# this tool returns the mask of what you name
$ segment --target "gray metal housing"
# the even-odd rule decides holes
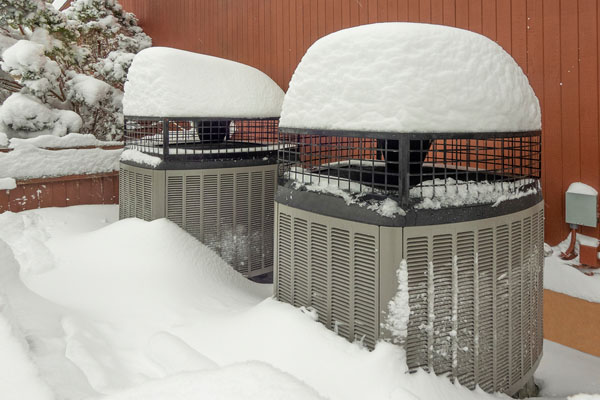
[[[502,212],[494,211],[495,215],[463,222],[452,221],[447,215],[434,223],[419,225],[418,220],[407,226],[387,226],[319,214],[310,209],[310,204],[283,204],[279,195],[276,203],[275,292],[277,299],[298,306],[314,307],[324,325],[351,341],[360,341],[371,349],[379,339],[390,338],[390,333],[382,326],[386,319],[388,304],[398,290],[397,271],[402,259],[407,261],[410,315],[405,343],[408,365],[411,371],[421,368],[450,376],[469,388],[479,385],[488,392],[500,391],[513,396],[530,381],[542,355],[543,236],[544,214],[541,196],[533,196],[515,201]],[[363,213],[357,206],[348,206],[347,210]],[[321,202],[327,202],[330,196],[320,196]]]
[[[226,168],[197,168],[200,164],[196,164],[196,169],[157,169],[128,162],[121,162],[119,178],[119,218],[137,217],[148,221],[165,217],[174,222],[215,251],[238,271],[248,277],[258,276],[273,271],[274,194],[277,183],[277,165],[273,163],[264,165],[248,165],[241,163],[237,166]]]

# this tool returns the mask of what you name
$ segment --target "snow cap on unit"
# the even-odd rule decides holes
[[[511,56],[492,40],[473,32],[445,26],[411,23],[380,23],[341,30],[319,39],[307,51],[294,73],[282,107],[280,126],[290,128],[392,132],[511,132],[541,130],[541,115],[539,103],[524,73]]]
[[[155,47],[142,50],[136,55],[128,72],[123,103],[125,115],[132,116],[176,117],[213,117],[256,118],[279,117],[284,94],[280,87],[264,73],[250,66],[228,60],[166,47]]]

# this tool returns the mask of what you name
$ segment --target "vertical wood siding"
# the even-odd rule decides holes
[[[597,0],[289,0],[120,0],[126,10],[134,12],[156,46],[169,46],[230,59],[256,67],[269,75],[285,90],[296,66],[309,46],[320,37],[342,28],[375,22],[392,21],[428,22],[459,27],[481,33],[496,41],[511,54],[527,74],[542,106],[543,118],[543,174],[542,181],[546,203],[546,241],[555,244],[567,235],[567,227],[564,222],[564,192],[572,181],[582,181],[600,190],[599,99],[598,41],[600,12]],[[584,233],[598,236],[600,230],[585,228]]]

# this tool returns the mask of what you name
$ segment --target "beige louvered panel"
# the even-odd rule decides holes
[[[521,286],[522,282],[522,221],[516,221],[511,223],[510,248],[510,283],[510,350],[511,364],[510,377],[510,381],[511,385],[516,384],[522,375],[523,370],[522,361],[522,325],[523,305],[521,300],[522,296]]]
[[[532,235],[531,280],[532,283],[531,288],[532,309],[531,318],[531,327],[532,333],[531,337],[532,363],[536,360],[541,351],[538,338],[539,329],[538,325],[542,322],[538,319],[539,295],[541,286],[539,280],[540,276],[539,271],[541,263],[539,255],[543,253],[543,221],[540,217],[540,213],[537,213],[532,216]]]
[[[523,366],[524,370],[528,370],[531,367],[532,363],[530,340],[532,332],[531,330],[530,321],[533,314],[531,308],[532,304],[531,293],[531,242],[531,217],[526,217],[523,221],[523,247],[522,258],[523,262],[522,273],[522,300],[523,308],[522,333],[523,361]]]
[[[456,375],[460,383],[465,386],[472,389],[475,387],[474,364],[474,299],[475,237],[472,231],[458,232],[456,239],[457,263],[458,272],[457,273],[458,304],[457,315],[458,324],[457,335],[457,358]]]
[[[135,203],[135,217],[142,219],[144,212],[143,205],[144,207],[144,199],[143,197],[144,193],[143,180],[144,176],[140,173],[135,173],[135,197],[134,195]]]
[[[428,324],[428,273],[429,251],[429,241],[428,237],[414,237],[406,239],[406,247],[405,251],[408,271],[409,297],[409,306],[411,311],[411,315],[409,320],[406,345],[407,361],[408,366],[411,370],[415,370],[419,367],[428,368],[428,342],[426,329]]]
[[[234,174],[219,174],[219,195],[218,199],[219,215],[219,220],[218,224],[219,232],[219,253],[224,260],[229,264],[234,266],[234,268],[239,270],[237,265],[234,265],[235,254],[237,251],[237,244],[234,239],[235,238],[234,227]],[[242,273],[247,272],[243,269]]]
[[[262,235],[263,229],[263,206],[264,202],[263,197],[264,192],[263,183],[263,172],[251,172],[251,190],[250,206],[251,210],[250,219],[250,233],[249,237],[250,257],[250,270],[253,271],[259,270],[263,268],[263,254],[262,243],[263,239]]]
[[[350,233],[346,230],[333,227],[331,230],[331,241],[332,289],[331,293],[332,297],[332,322],[335,331],[344,337],[350,340],[355,340],[351,334],[352,330],[350,317],[353,313],[353,309],[351,281],[352,271],[351,273],[350,246]]]
[[[289,303],[292,303],[292,247],[292,218],[290,215],[280,212],[278,216],[279,221],[278,228],[278,249],[277,254],[278,258],[277,263],[278,267],[277,274],[277,298],[281,301]]]
[[[495,287],[495,309],[494,313],[495,325],[495,343],[494,347],[495,361],[494,367],[495,380],[494,391],[505,391],[510,387],[509,374],[509,309],[508,305],[509,289],[508,272],[510,259],[509,256],[509,230],[508,225],[501,225],[496,228],[496,258]]]
[[[310,226],[310,245],[311,249],[310,254],[311,294],[311,305],[317,310],[319,321],[331,329],[330,300],[330,265],[329,261],[330,245],[328,230],[327,226],[314,222]]]
[[[204,175],[202,189],[202,213],[203,241],[207,246],[215,250],[218,250],[219,244],[219,234],[218,223],[219,219],[218,210],[219,210],[218,203],[218,175]]]
[[[543,289],[544,257],[543,247],[544,245],[544,208],[538,212],[538,228],[539,232],[538,245],[540,249],[538,253],[537,267],[538,279],[537,302],[537,318],[538,322],[537,329],[537,356],[541,355],[543,350]]]
[[[292,284],[293,288],[293,305],[298,307],[301,306],[310,306],[309,259],[309,239],[308,224],[306,220],[297,217],[293,219],[293,238],[294,242],[293,253],[293,280]]]
[[[494,232],[492,228],[478,230],[477,244],[478,278],[478,292],[477,290],[478,304],[476,342],[478,357],[476,374],[477,378],[477,382],[485,391],[489,391],[493,390],[494,383],[493,381],[494,330],[493,318],[494,314],[493,303],[494,291],[493,293],[494,279]]]
[[[249,198],[250,194],[249,179],[249,173],[237,173],[235,179],[236,188],[235,191],[235,207],[236,211],[235,218],[235,241],[238,245],[238,250],[236,253],[235,265],[237,265],[239,270],[248,273],[249,271],[249,247],[248,243],[249,221]]]
[[[276,181],[276,170],[270,170],[265,172],[264,191],[264,199],[263,236],[264,267],[269,269],[273,267],[273,245],[274,223],[274,201],[277,182]]]
[[[185,177],[185,214],[184,225],[186,230],[197,239],[202,240],[202,184],[200,175],[189,175]]]
[[[119,171],[119,219],[123,219],[129,217],[127,210],[128,206],[128,202],[130,197],[128,190],[128,171],[121,167]]]
[[[183,228],[183,204],[184,200],[183,185],[183,176],[167,176],[167,218]]]
[[[354,255],[354,337],[358,340],[363,342],[369,348],[374,348],[377,335],[377,320],[378,306],[377,297],[378,267],[376,250],[377,245],[373,236],[360,233],[354,233],[353,249]]]
[[[152,199],[153,191],[152,176],[150,175],[144,174],[143,179],[143,219],[149,222],[152,218]]]
[[[453,250],[453,240],[452,235],[448,234],[433,236],[433,240],[432,257],[434,274],[433,279],[434,302],[433,343],[432,355],[433,363],[430,367],[437,373],[447,373],[452,372],[452,338],[450,333],[453,329],[452,318],[452,284]]]
[[[128,191],[129,195],[128,214],[129,217],[136,217],[136,195],[135,176],[135,172],[129,170],[128,183]]]

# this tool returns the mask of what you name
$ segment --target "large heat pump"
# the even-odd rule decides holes
[[[278,85],[265,74],[251,67],[232,61],[170,48],[152,47],[138,52],[128,72],[124,98],[125,130],[124,134],[125,148],[120,165],[120,187],[119,192],[120,218],[136,217],[148,220],[167,217],[215,251],[238,271],[249,278],[271,273],[273,269],[274,198],[277,182],[277,130],[283,94]],[[268,275],[257,279],[268,280]]]
[[[275,210],[275,296],[295,306],[313,307],[321,323],[351,341],[373,348],[380,339],[405,347],[409,371],[422,369],[445,375],[470,388],[524,395],[534,395],[533,374],[542,356],[543,336],[542,323],[544,207],[539,181],[541,166],[541,121],[539,104],[522,71],[507,53],[489,39],[468,31],[432,25],[393,23],[357,27],[327,35],[310,47],[296,70],[283,103],[280,123],[279,178]]]

